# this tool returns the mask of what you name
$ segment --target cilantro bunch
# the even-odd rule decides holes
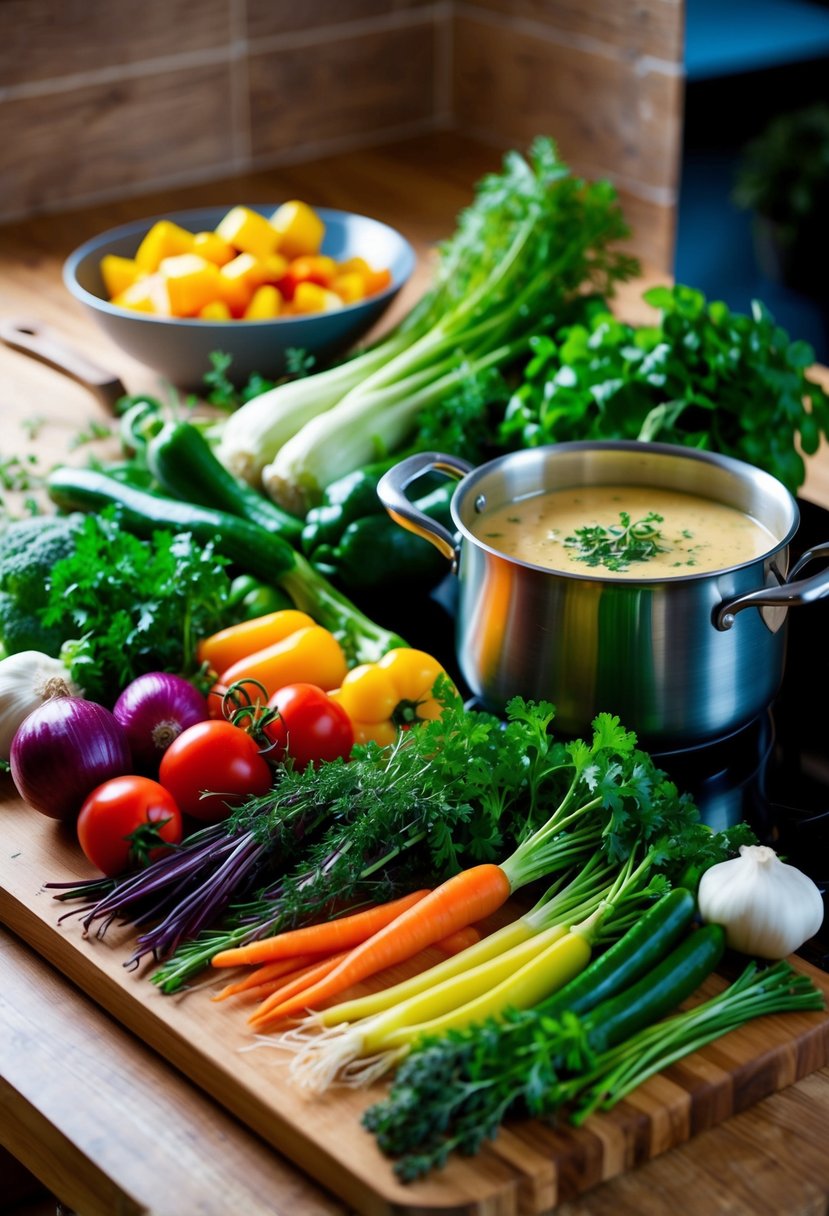
[[[156,532],[149,542],[141,541],[121,527],[113,510],[86,516],[76,531],[73,551],[56,562],[51,571],[46,602],[38,611],[43,628],[59,630],[66,641],[62,653],[72,676],[90,699],[110,707],[126,685],[139,674],[155,670],[195,674],[197,641],[225,624],[231,582],[225,558],[187,533]]]

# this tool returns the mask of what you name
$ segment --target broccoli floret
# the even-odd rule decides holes
[[[84,517],[80,512],[65,516],[39,516],[11,521],[0,534],[0,638],[8,654],[34,648],[56,657],[65,638],[65,630],[59,625],[45,628],[40,624],[39,610],[45,607],[48,597],[49,580],[54,563],[74,553],[79,526]],[[67,614],[67,629],[71,621]]]

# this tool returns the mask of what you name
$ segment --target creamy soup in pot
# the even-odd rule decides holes
[[[661,578],[714,571],[754,560],[775,547],[776,539],[765,526],[744,512],[708,498],[666,488],[628,485],[565,488],[533,495],[490,510],[485,509],[471,527],[476,536],[494,549],[523,561],[559,571],[625,578]]]

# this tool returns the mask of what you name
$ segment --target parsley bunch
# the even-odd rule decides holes
[[[803,456],[813,454],[829,431],[829,396],[805,373],[816,357],[808,343],[791,340],[760,301],[753,304],[750,316],[732,312],[723,302],[707,301],[703,294],[685,285],[653,288],[642,297],[662,314],[658,324],[633,328],[614,317],[600,301],[589,301],[583,321],[533,339],[534,354],[504,412],[498,442],[505,449],[575,440],[636,439],[671,443],[723,453],[765,469],[796,493],[806,477]]]
[[[67,639],[63,653],[72,677],[90,699],[110,707],[126,685],[139,674],[157,670],[195,674],[197,641],[225,624],[231,581],[226,569],[228,562],[209,545],[201,545],[188,533],[157,532],[146,543],[120,527],[114,511],[87,515],[78,529],[74,552],[56,562],[50,575],[47,601],[39,611],[42,626],[60,628]]]

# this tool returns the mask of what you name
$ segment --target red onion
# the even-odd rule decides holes
[[[137,677],[122,691],[113,708],[113,715],[125,730],[136,766],[146,771],[156,771],[162,756],[170,744],[184,729],[208,718],[207,701],[188,680],[174,674],[162,672],[152,672]]]
[[[12,741],[10,759],[11,775],[19,794],[35,810],[58,820],[73,820],[90,791],[106,780],[129,773],[132,767],[129,745],[124,730],[107,708],[80,697],[58,696],[47,701],[33,710],[20,725]]]

